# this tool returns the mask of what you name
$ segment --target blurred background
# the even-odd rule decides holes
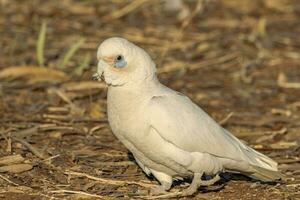
[[[241,176],[226,175],[221,183],[215,187],[206,189],[206,194],[198,194],[195,199],[203,195],[213,199],[295,199],[300,198],[300,63],[300,2],[296,0],[124,0],[54,0],[50,1],[34,0],[0,0],[0,199],[91,199],[140,198],[148,195],[149,189],[157,183],[154,179],[147,178],[133,161],[130,154],[112,134],[107,123],[106,114],[106,89],[104,83],[91,81],[91,76],[96,70],[96,51],[99,44],[108,37],[117,36],[124,37],[145,49],[157,64],[159,78],[164,84],[187,95],[226,128],[249,145],[273,158],[279,163],[279,167],[285,176],[282,183],[271,185],[257,183]],[[187,187],[186,183],[177,183],[173,191]]]

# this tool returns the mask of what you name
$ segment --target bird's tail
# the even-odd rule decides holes
[[[278,165],[275,161],[263,154],[249,147],[245,147],[247,148],[243,150],[245,154],[249,160],[250,164],[250,174],[247,175],[250,177],[256,179],[258,179],[265,182],[270,182],[278,180],[282,178],[281,174],[278,170]]]
[[[282,178],[282,174],[278,171],[275,171],[271,170],[261,167],[253,165],[251,165],[251,172],[248,174],[247,175],[252,178],[260,180],[264,182],[272,182],[278,180],[280,180]]]
[[[250,177],[256,179],[258,179],[265,182],[270,182],[275,181],[281,178],[282,176],[280,172],[278,170],[278,166],[277,162],[276,162],[267,156],[249,147],[232,135],[225,129],[224,130],[227,134],[239,147],[241,157],[244,162],[236,162],[234,167],[231,163],[227,161],[223,161],[227,166],[230,169],[239,171],[244,173]]]

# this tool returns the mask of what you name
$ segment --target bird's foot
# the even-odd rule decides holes
[[[152,196],[147,199],[163,199],[178,198],[190,196],[196,192],[192,190],[188,191],[187,190],[189,189],[187,189],[185,190],[181,192],[182,191],[172,192],[168,192],[165,194],[156,196]],[[209,199],[209,197],[206,197],[202,195],[198,195],[197,198],[198,199]]]
[[[151,169],[151,172],[154,176],[160,183],[160,185],[152,188],[150,192],[151,195],[156,195],[167,194],[167,191],[170,190],[170,189],[172,185],[172,177],[164,173],[156,171],[156,170]]]
[[[212,185],[218,181],[220,180],[220,176],[218,174],[216,175],[211,179],[209,180],[201,180],[199,184],[201,185],[199,186],[208,186]]]
[[[201,179],[202,175],[202,173],[195,173],[194,176],[193,180],[191,184],[187,189],[183,190],[181,196],[191,196],[195,194],[200,186],[208,186],[212,185],[218,181],[220,180],[220,176],[218,174],[213,177],[212,179],[208,180],[203,180]]]
[[[163,185],[152,188],[150,193],[154,196],[152,197],[156,199],[163,198],[168,198],[185,197],[194,195],[198,190],[199,187],[202,186],[208,186],[212,185],[218,181],[220,180],[220,176],[218,175],[209,180],[201,180],[202,174],[203,173],[195,173],[194,176],[193,180],[190,186],[186,189],[180,192],[167,192],[165,187]],[[203,196],[201,195],[200,199],[207,199],[208,197]]]
[[[194,195],[197,191],[198,189],[198,187],[193,186],[195,185],[190,185],[187,189],[183,190],[180,196],[185,197]]]

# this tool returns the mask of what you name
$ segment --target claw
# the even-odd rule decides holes
[[[213,177],[212,179],[208,180],[201,180],[203,173],[195,173],[194,176],[192,183],[188,188],[183,191],[182,192],[182,196],[186,197],[187,196],[191,196],[195,194],[200,186],[208,186],[212,185],[218,181],[220,180],[220,176],[218,174]]]

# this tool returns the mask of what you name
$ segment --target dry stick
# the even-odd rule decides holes
[[[212,65],[215,65],[227,62],[232,60],[238,57],[239,56],[238,52],[231,52],[233,53],[229,53],[216,58],[214,58],[202,61],[203,62],[196,63],[189,66],[189,70],[195,70],[204,67]]]
[[[161,54],[161,61],[159,61],[159,62],[162,67],[163,58],[166,56],[170,49],[172,45],[179,42],[183,37],[185,29],[186,29],[191,22],[194,17],[200,12],[203,11],[204,7],[204,4],[206,0],[198,0],[196,7],[187,18],[183,21],[179,30],[176,34],[174,34],[173,40],[167,44],[167,45]]]
[[[1,175],[0,174],[0,178],[6,181],[11,184],[15,185],[16,186],[20,186],[16,183],[15,183],[7,178]]]
[[[238,57],[238,53],[237,52],[233,52],[233,53],[226,54],[220,57],[208,59],[209,60],[204,60],[204,61],[193,64],[190,64],[187,68],[191,71],[206,67],[223,63],[231,61],[237,57]],[[182,67],[178,66],[173,67],[167,66],[158,69],[158,73],[165,73],[175,71],[181,69],[181,68]]]
[[[66,190],[54,190],[49,192],[54,193],[66,193],[75,194],[79,194],[87,196],[94,197],[98,198],[105,199],[103,196],[92,194],[80,191]]]
[[[12,137],[13,139],[21,143],[22,144],[35,155],[40,158],[43,159],[45,159],[45,156],[42,154],[44,153],[42,153],[26,141],[23,139],[15,137]]]
[[[282,164],[289,164],[296,163],[300,163],[300,158],[297,158],[293,159],[275,159],[277,163]]]
[[[107,87],[103,82],[87,81],[81,81],[80,83],[76,82],[71,82],[67,83],[62,86],[64,90],[68,92],[81,91],[93,89],[105,89]]]
[[[71,100],[63,90],[55,89],[54,88],[54,92],[64,101],[70,105],[72,111],[72,109],[77,109],[77,107]],[[66,117],[64,116],[59,116],[62,117]]]
[[[130,161],[119,161],[117,162],[95,162],[97,166],[123,166],[136,165],[134,162]]]
[[[59,126],[55,124],[48,124],[48,126],[45,126],[41,125],[40,128],[41,131],[51,131],[64,130],[77,131],[79,130],[73,127],[67,126]]]
[[[101,124],[101,125],[96,126],[90,129],[88,132],[89,135],[93,135],[94,132],[104,128],[107,126],[105,124]]]
[[[35,134],[37,134],[39,127],[39,125],[35,126],[34,127],[19,131],[20,132],[16,132],[12,133],[12,136],[20,138],[22,138],[34,135]]]
[[[40,158],[43,159],[45,158],[43,154],[41,153],[34,147],[23,139],[21,139],[27,136],[31,135],[35,133],[37,133],[39,126],[35,126],[35,127],[20,131],[12,134],[12,136],[8,138],[11,139],[13,139],[21,143],[22,144],[35,155]]]
[[[219,122],[220,125],[225,125],[228,120],[233,116],[234,112],[230,112],[226,117]]]
[[[277,81],[278,86],[284,88],[300,89],[300,83],[293,82],[289,82],[288,83],[287,78],[285,74],[281,72],[282,73],[279,73]]]
[[[51,161],[51,160],[60,156],[60,154],[59,154],[52,156],[43,160],[43,162]]]
[[[73,105],[72,101],[71,101],[67,95],[61,90],[57,89],[53,89],[53,90],[62,100],[71,105]]]
[[[183,196],[183,193],[179,191],[175,191],[177,192],[174,192],[166,194],[155,196],[139,196],[140,198],[147,199],[165,199],[176,198],[178,198],[176,199],[181,198],[186,196]],[[210,199],[204,196],[200,197],[202,196],[198,197],[197,198],[197,199],[201,199],[205,200]],[[189,199],[188,196],[187,198]]]
[[[46,119],[53,119],[61,121],[70,121],[73,119],[69,116],[62,115],[52,114],[43,114],[42,117]]]
[[[136,0],[134,1],[133,1],[129,4],[118,10],[108,15],[103,17],[103,21],[104,20],[106,21],[120,18],[126,15],[136,9],[143,5],[146,2],[150,0]]]
[[[182,194],[182,192],[175,192],[171,193],[161,195],[155,196],[146,197],[148,196],[146,196],[140,198],[149,199],[163,199],[161,198],[165,199],[174,198],[179,198]]]
[[[38,130],[39,126],[37,126],[30,128],[21,130],[17,132],[12,132],[11,135],[15,137],[22,138],[36,134]],[[8,137],[1,132],[0,133],[6,141],[7,140],[12,136]],[[1,137],[0,137],[1,140],[3,138]]]
[[[65,174],[70,175],[82,177],[86,177],[92,180],[99,181],[103,183],[105,183],[113,185],[123,185],[132,184],[141,186],[146,188],[150,188],[154,186],[154,185],[149,183],[145,183],[133,181],[125,181],[115,180],[105,179],[97,177],[92,176],[84,173],[70,171],[66,171]]]
[[[25,159],[19,154],[15,155],[13,155],[5,156],[0,158],[0,166],[5,165],[15,164],[23,162]]]
[[[47,110],[48,112],[55,113],[59,112],[64,113],[68,113],[69,111],[69,109],[64,107],[53,107],[55,106],[51,107],[53,106],[47,108]]]
[[[31,170],[34,167],[30,164],[23,163],[19,164],[14,164],[6,166],[1,166],[0,168],[0,172],[8,172],[16,174],[14,173],[20,173]]]

